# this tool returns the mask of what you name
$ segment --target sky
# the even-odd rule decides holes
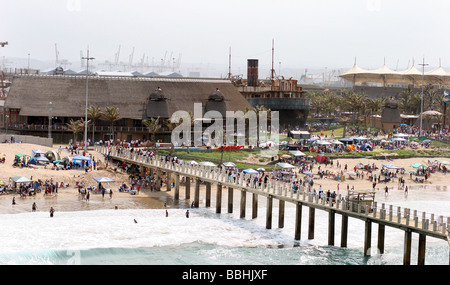
[[[231,47],[232,73],[246,73],[247,59],[259,59],[260,68],[269,73],[272,60],[272,39],[275,44],[274,68],[277,72],[290,69],[348,69],[356,62],[361,68],[374,69],[386,63],[391,69],[404,70],[415,60],[416,67],[423,57],[430,66],[450,66],[450,57],[446,52],[450,50],[450,18],[450,1],[442,0],[421,1],[413,0],[257,0],[126,0],[2,0],[0,5],[2,12],[0,19],[0,41],[8,41],[9,45],[0,49],[0,58],[27,58],[29,53],[32,59],[55,61],[55,43],[59,52],[59,57],[80,65],[80,51],[86,52],[88,46],[92,57],[96,57],[94,65],[114,60],[120,46],[120,61],[128,62],[130,55],[135,47],[133,62],[137,63],[144,55],[149,58],[149,62],[159,62],[165,57],[181,58],[181,66],[191,68],[220,65],[218,72],[226,74],[228,70],[229,51]]]

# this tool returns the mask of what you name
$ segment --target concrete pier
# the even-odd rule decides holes
[[[275,199],[279,201],[278,227],[283,229],[285,220],[285,202],[292,203],[296,206],[294,240],[301,240],[302,206],[309,208],[308,227],[308,239],[314,239],[315,225],[315,213],[316,209],[328,212],[328,245],[334,246],[335,240],[335,215],[339,213],[342,217],[341,234],[341,247],[347,247],[348,231],[348,218],[358,219],[365,222],[364,239],[364,256],[370,256],[372,226],[375,222],[378,226],[378,241],[377,246],[379,253],[384,254],[384,245],[389,239],[386,235],[385,226],[404,231],[404,241],[403,264],[407,265],[411,264],[411,242],[413,233],[419,235],[419,242],[417,263],[421,265],[425,264],[426,248],[426,237],[433,237],[449,242],[450,218],[429,213],[398,207],[394,210],[394,206],[382,204],[380,208],[375,202],[370,210],[365,206],[359,204],[355,205],[348,201],[341,200],[341,196],[334,202],[326,201],[303,189],[294,193],[289,184],[280,181],[270,180],[265,187],[255,187],[252,183],[248,187],[243,174],[238,181],[229,181],[220,168],[207,170],[198,166],[185,164],[180,165],[163,161],[159,155],[153,158],[139,156],[135,153],[131,154],[125,150],[118,153],[117,149],[95,146],[97,151],[104,154],[110,154],[111,159],[128,163],[135,165],[155,175],[157,182],[157,190],[161,190],[162,173],[167,174],[167,191],[171,190],[172,177],[174,177],[174,202],[179,201],[179,189],[181,177],[185,177],[185,199],[190,201],[190,190],[191,178],[195,182],[195,189],[193,207],[200,207],[200,183],[205,183],[206,187],[205,207],[211,207],[211,188],[213,184],[217,184],[216,213],[220,214],[222,205],[222,187],[228,188],[227,213],[233,213],[233,194],[235,189],[241,193],[240,210],[240,218],[245,218],[246,197],[247,193],[252,193],[252,220],[258,216],[258,197],[266,197],[266,229],[272,229],[272,216],[273,200]],[[322,220],[318,226],[325,226]],[[449,265],[450,263],[450,249],[449,251]]]

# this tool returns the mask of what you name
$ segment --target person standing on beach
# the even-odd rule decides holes
[[[388,194],[388,186],[386,186],[385,189],[385,196],[389,195]]]
[[[52,218],[54,214],[54,210],[55,211],[53,207],[51,207],[50,210],[50,217]]]
[[[37,208],[35,201],[32,205],[32,212],[35,212]]]
[[[86,196],[86,201],[89,202],[90,193],[86,188],[86,193],[87,191]]]
[[[14,196],[12,200],[12,205],[16,205],[15,198]]]
[[[186,218],[189,218],[189,210],[187,210],[186,213]]]

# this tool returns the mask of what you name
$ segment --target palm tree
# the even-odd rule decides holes
[[[170,132],[174,131],[172,130],[177,127],[177,124],[173,123],[172,123],[170,119],[167,119],[163,120],[163,125],[167,127],[169,129],[169,133]],[[170,156],[172,156],[174,151],[174,145],[175,144],[171,143],[171,147]]]
[[[92,133],[92,143],[96,142],[95,141],[95,125],[96,121],[100,119],[102,116],[102,112],[100,108],[101,107],[91,106],[87,109],[88,113],[88,118],[91,120],[93,128]]]
[[[110,124],[111,137],[113,140],[113,144],[114,142],[114,130],[113,128],[114,122],[118,121],[120,119],[119,116],[119,110],[118,108],[113,106],[114,107],[106,107],[104,111],[101,114],[101,119],[102,119],[109,122]]]
[[[432,110],[434,105],[437,93],[431,86],[427,86],[424,91],[424,106],[428,106],[428,110]]]
[[[71,119],[69,123],[68,123],[63,127],[67,130],[73,132],[74,136],[74,141],[73,139],[74,144],[76,142],[78,137],[78,133],[82,132],[84,128],[84,121],[83,119],[75,121]]]
[[[361,94],[352,92],[348,92],[344,94],[345,101],[347,108],[353,112],[353,122],[357,117],[358,119],[360,111],[365,108],[365,104],[367,97],[365,94]]]
[[[156,118],[150,118],[150,120],[142,120],[142,123],[146,126],[149,131],[149,134],[151,134],[154,147],[154,150],[156,150],[156,133],[159,128],[160,128],[160,124],[159,120],[160,118],[159,116]]]
[[[413,99],[415,93],[412,86],[411,85],[407,85],[409,86],[403,90],[399,95],[400,95],[400,106],[404,113],[410,113],[408,112],[412,109],[411,108],[410,104]]]

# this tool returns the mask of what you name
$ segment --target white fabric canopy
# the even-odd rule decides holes
[[[291,169],[296,167],[288,163],[277,163],[276,165],[284,169]]]
[[[107,177],[93,177],[94,180],[100,183],[105,183],[114,182],[116,181],[112,179]]]
[[[439,67],[433,70],[423,73],[413,66],[403,71],[394,71],[389,68],[385,64],[379,68],[374,70],[368,70],[361,68],[355,63],[351,69],[339,76],[355,84],[370,82],[381,83],[379,84],[388,85],[396,83],[401,83],[412,84],[416,86],[422,86],[422,75],[424,80],[424,85],[433,84],[437,84],[450,87],[450,73],[446,71],[441,67]]]

